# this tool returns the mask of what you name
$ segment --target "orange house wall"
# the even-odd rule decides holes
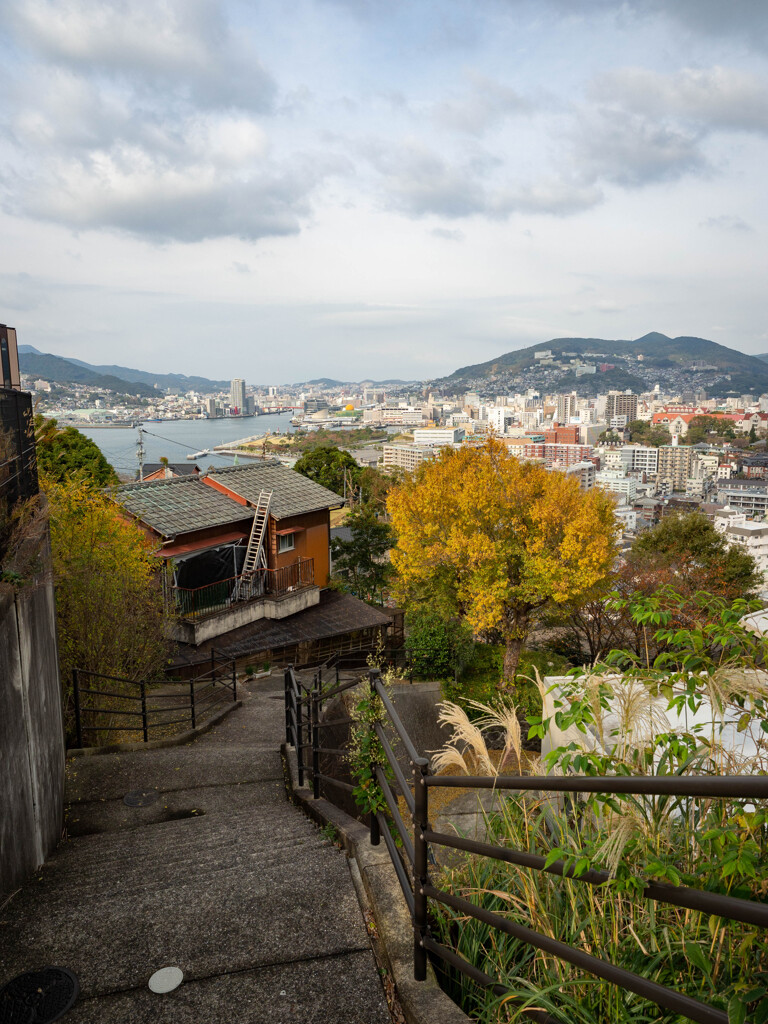
[[[280,568],[294,564],[300,558],[314,558],[314,579],[316,584],[321,587],[326,585],[329,573],[330,512],[326,509],[276,521],[270,517],[269,528],[269,568]],[[278,554],[277,549],[277,530],[283,531],[293,528],[303,528],[295,536],[294,541],[295,549]]]
[[[328,508],[311,513],[307,513],[277,521],[270,516],[268,528],[268,568],[275,569],[294,564],[300,558],[314,558],[314,582],[321,587],[327,584],[330,568],[330,513]],[[276,530],[292,529],[292,527],[304,529],[296,535],[294,549],[278,555]],[[246,500],[215,480],[205,477],[203,482],[224,494],[240,504],[247,505]]]

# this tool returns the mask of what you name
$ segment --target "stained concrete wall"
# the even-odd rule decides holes
[[[8,893],[41,864],[60,838],[63,821],[65,748],[55,627],[55,601],[52,581],[44,580],[20,587],[17,593],[8,585],[0,584],[0,893]]]
[[[197,646],[247,624],[262,619],[282,619],[320,603],[320,589],[315,586],[310,586],[274,597],[268,595],[260,599],[235,604],[223,611],[198,620],[179,619],[172,622],[169,629],[171,638],[189,645]]]

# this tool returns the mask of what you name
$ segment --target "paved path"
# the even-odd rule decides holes
[[[299,1024],[303,1022],[389,1024],[390,1019],[346,859],[286,797],[278,749],[283,727],[282,679],[274,677],[251,684],[243,694],[243,706],[203,737],[184,747],[73,759],[68,762],[69,835],[37,875],[0,912],[0,984],[23,971],[50,964],[68,967],[79,976],[82,992],[66,1023],[211,1024]],[[160,997],[146,988],[153,971],[172,964],[184,972],[184,983],[174,992]],[[128,791],[157,789],[160,798],[148,807],[130,808],[121,799]]]

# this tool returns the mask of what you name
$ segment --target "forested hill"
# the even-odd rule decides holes
[[[145,383],[127,382],[113,375],[101,374],[51,354],[23,352],[19,354],[20,371],[36,378],[56,383],[78,383],[100,388],[120,394],[138,395],[142,397],[157,397],[158,393],[153,387]]]
[[[203,377],[172,373],[163,374],[133,369],[117,365],[95,365],[73,358],[67,359],[50,354],[41,353],[29,346],[19,346],[20,367],[22,371],[50,381],[84,383],[91,384],[121,393],[138,394],[146,397],[157,396],[157,389],[178,389],[184,392],[191,390],[209,393],[230,388],[230,381],[216,381]]]
[[[616,369],[638,377],[638,383],[647,383],[649,373],[664,383],[664,371],[695,373],[698,366],[705,367],[698,376],[719,380],[718,391],[768,391],[768,364],[759,357],[749,355],[705,339],[688,336],[670,338],[656,331],[634,340],[611,340],[592,338],[557,338],[526,348],[506,353],[488,361],[463,367],[444,379],[447,384],[501,377],[507,378],[533,370],[542,363],[534,357],[537,352],[550,351],[554,359],[565,364],[574,358],[593,364],[614,364]]]

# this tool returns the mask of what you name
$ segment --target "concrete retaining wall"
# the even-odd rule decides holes
[[[55,627],[54,585],[49,581],[20,587],[18,594],[8,585],[0,584],[0,893],[9,893],[41,864],[60,838],[63,820],[65,750]]]
[[[233,605],[226,610],[198,620],[179,619],[172,624],[170,630],[172,639],[195,646],[263,618],[272,619],[284,618],[318,604],[320,600],[320,591],[318,587],[310,586],[275,597],[267,596],[260,599]]]

